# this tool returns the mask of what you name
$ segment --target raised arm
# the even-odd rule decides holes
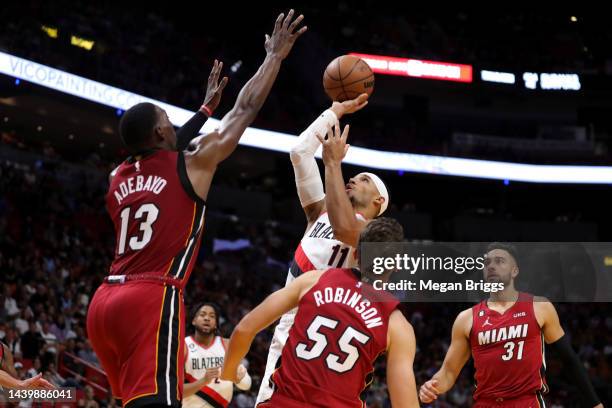
[[[176,133],[176,148],[180,151],[185,150],[193,139],[198,136],[200,130],[206,121],[213,113],[219,104],[223,90],[227,84],[229,78],[225,77],[219,82],[219,78],[223,67],[223,62],[215,60],[208,78],[206,93],[204,101],[200,108]]]
[[[252,123],[267,97],[279,71],[282,60],[288,55],[296,40],[302,33],[306,31],[306,27],[296,30],[303,18],[302,14],[292,22],[294,12],[291,10],[286,17],[282,13],[277,18],[272,36],[266,35],[265,47],[266,51],[266,57],[256,73],[245,85],[240,92],[233,108],[224,116],[218,129],[195,140],[195,151],[185,153],[185,161],[187,173],[196,194],[203,199],[207,197],[214,173],[219,163],[230,155],[235,149],[246,128]]]
[[[453,325],[451,343],[441,368],[431,379],[421,386],[419,393],[420,400],[424,403],[428,403],[436,399],[438,395],[446,392],[451,389],[463,367],[471,356],[471,350],[469,340],[469,334],[472,324],[472,312],[470,308],[461,312],[457,317]]]
[[[359,235],[366,222],[359,220],[356,216],[355,211],[347,194],[341,168],[341,164],[348,150],[349,146],[346,142],[350,126],[346,125],[340,135],[340,126],[329,129],[326,140],[322,136],[318,136],[323,146],[323,159],[325,166],[325,175],[326,207],[335,238],[351,246],[355,247],[358,243]]]
[[[321,143],[317,136],[325,135],[329,128],[338,125],[338,121],[346,114],[354,113],[367,105],[368,94],[363,94],[354,99],[341,102],[333,102],[332,106],[326,110],[299,135],[296,143],[290,151],[290,157],[294,170],[297,193],[309,224],[313,223],[325,209],[325,194],[319,170],[314,156]]]

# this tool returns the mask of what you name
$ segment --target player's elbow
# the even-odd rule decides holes
[[[290,159],[293,165],[297,165],[299,164],[304,153],[305,153],[303,147],[300,145],[296,145],[291,148],[290,153]]]
[[[256,336],[257,332],[254,326],[249,323],[248,319],[243,319],[235,328],[232,335],[239,338],[243,338],[250,339]]]

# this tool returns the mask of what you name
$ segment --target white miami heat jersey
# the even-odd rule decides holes
[[[204,377],[207,368],[222,367],[226,351],[221,336],[216,336],[210,346],[207,347],[199,343],[191,336],[185,338],[186,351],[185,370],[185,382],[192,383]],[[182,402],[184,408],[195,408],[210,407],[217,408],[221,407],[226,408],[231,400],[233,393],[233,383],[230,381],[215,380],[197,391],[194,395],[184,398]]]
[[[328,213],[324,211],[307,231],[296,250],[290,272],[294,279],[305,272],[313,270],[333,268],[352,268],[357,266],[357,260],[355,257],[355,248],[348,245],[334,238],[333,231],[329,218]],[[354,215],[360,220],[365,221],[365,218],[360,214]]]

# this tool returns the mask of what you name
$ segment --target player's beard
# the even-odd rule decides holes
[[[504,276],[498,275],[493,276],[485,278],[486,282],[495,283],[502,283],[504,286],[504,288],[508,288],[512,282],[513,277],[509,274]]]
[[[209,336],[214,334],[216,330],[217,329],[213,327],[210,327],[206,328],[201,328],[203,329],[197,328],[197,330],[201,336]]]
[[[353,208],[363,207],[363,206],[360,200],[354,195],[349,195],[349,199],[351,203]]]

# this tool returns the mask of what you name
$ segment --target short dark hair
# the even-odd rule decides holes
[[[202,307],[207,306],[211,307],[215,312],[215,318],[217,329],[219,328],[220,307],[216,304],[212,302],[201,302],[194,307],[191,312],[191,315],[190,324],[192,320],[193,321]]]
[[[132,154],[138,153],[149,147],[152,137],[153,132],[158,120],[158,107],[151,103],[145,102],[134,105],[123,114],[119,124],[119,133],[122,141],[127,150]]]
[[[362,231],[359,238],[359,242],[402,242],[404,239],[404,233],[403,228],[397,220],[387,217],[378,217],[369,223]]]
[[[506,251],[511,255],[515,262],[518,267],[519,264],[519,260],[517,248],[513,245],[509,243],[499,242],[493,242],[488,245],[485,253],[487,254],[492,251],[497,249]]]

